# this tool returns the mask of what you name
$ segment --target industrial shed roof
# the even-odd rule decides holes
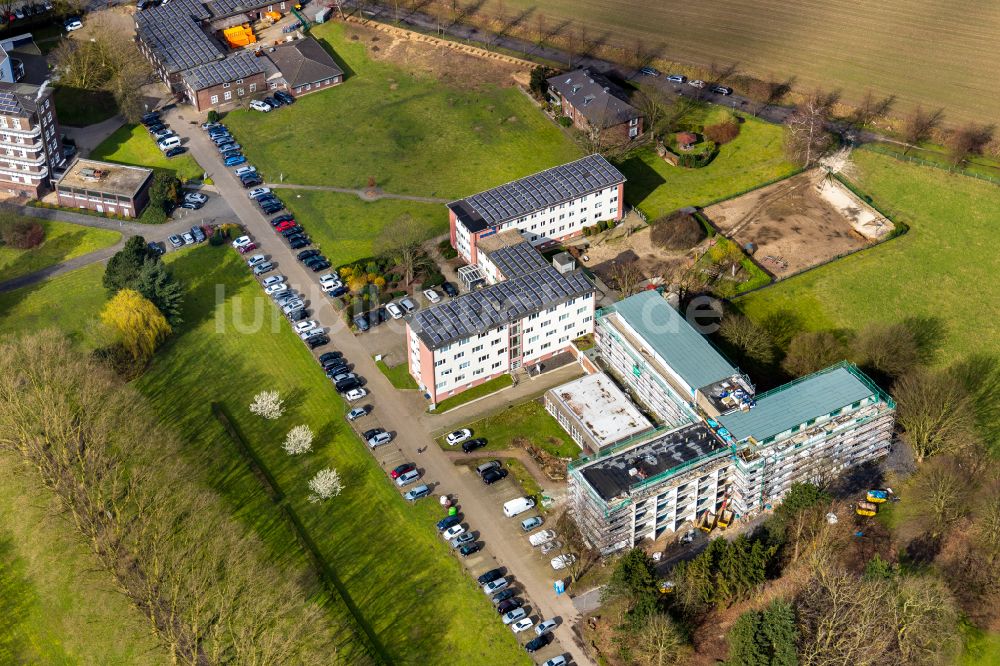
[[[264,71],[264,68],[259,58],[247,51],[243,51],[221,60],[212,61],[188,70],[183,73],[183,78],[186,84],[195,90],[202,90],[223,83],[245,78]]]

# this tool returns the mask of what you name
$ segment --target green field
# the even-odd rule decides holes
[[[171,159],[165,157],[143,125],[125,125],[117,130],[93,150],[90,157],[95,159],[167,170],[174,172],[179,179],[184,180],[200,178],[204,172],[190,154],[186,153]]]
[[[32,273],[52,265],[114,245],[121,237],[120,232],[93,228],[65,222],[38,220],[45,230],[45,240],[38,247],[27,250],[16,249],[4,245],[0,246],[0,281],[9,280],[13,278]]]
[[[465,196],[582,156],[579,149],[560,128],[553,124],[518,90],[484,85],[467,89],[454,87],[425,76],[416,76],[398,67],[368,58],[365,45],[345,38],[350,29],[339,23],[326,23],[309,32],[332,47],[347,73],[344,84],[333,89],[302,97],[292,106],[267,115],[254,111],[234,111],[227,114],[224,121],[245,148],[245,154],[271,181],[283,180],[290,183],[365,188],[370,176],[386,192],[445,198]]]
[[[370,202],[363,201],[354,195],[312,190],[279,190],[279,195],[298,220],[302,221],[315,246],[322,250],[334,267],[373,255],[374,244],[382,228],[407,215],[415,219],[426,231],[428,237],[444,233],[449,229],[447,212],[443,205],[386,199]]]
[[[487,438],[488,445],[481,450],[498,451],[513,448],[513,439],[518,438],[526,438],[534,445],[558,457],[574,458],[580,455],[581,449],[567,434],[558,423],[545,409],[540,399],[536,399],[508,406],[478,421],[467,425],[473,432],[473,436]],[[454,448],[447,445],[443,438],[439,438],[442,449],[449,450]]]
[[[995,354],[1000,345],[1000,330],[995,313],[1000,311],[1000,289],[996,282],[1000,259],[990,248],[997,231],[997,212],[1000,208],[1000,187],[933,168],[913,165],[868,151],[854,151],[858,185],[879,204],[911,226],[908,234],[736,300],[738,307],[754,319],[762,319],[770,313],[792,311],[805,329],[858,329],[870,322],[886,322],[918,317],[934,319],[943,329],[937,361],[943,364],[977,353]]]
[[[387,366],[384,361],[379,360],[375,363],[379,369],[387,378],[394,387],[401,390],[418,389],[417,383],[409,373],[407,363],[402,363],[392,367]]]
[[[511,386],[513,382],[509,374],[505,374],[485,382],[477,386],[453,396],[445,399],[438,403],[432,413],[440,414],[503,389]]]
[[[0,293],[0,332],[36,330],[48,327],[58,328],[86,348],[93,348],[100,342],[97,314],[107,299],[106,292],[102,286],[103,264],[96,263],[27,287],[12,291]]]
[[[147,621],[116,590],[112,578],[100,570],[98,561],[76,535],[65,516],[59,512],[49,492],[40,487],[32,472],[19,467],[8,454],[0,454],[0,664],[106,664],[110,665],[161,664],[168,660],[152,639]]]
[[[548,31],[569,22],[561,31],[562,38],[571,37],[576,43],[600,41],[625,47],[625,53],[634,54],[637,47],[647,54],[658,52],[660,69],[684,71],[704,79],[712,63],[736,63],[740,69],[762,76],[792,77],[798,90],[842,90],[847,99],[858,99],[869,87],[883,94],[898,94],[903,110],[921,102],[926,107],[945,107],[950,118],[995,122],[1000,101],[1000,89],[995,84],[1000,65],[1000,3],[958,0],[945,4],[931,0],[898,0],[799,2],[772,0],[706,0],[699,2],[628,0],[612,3],[590,0],[502,0],[507,17],[529,8],[535,8],[523,24],[531,40],[537,39],[539,14]],[[478,15],[497,15],[500,0],[490,0]],[[699,66],[700,70],[674,67],[674,61]],[[439,5],[446,14],[451,5]]]
[[[797,168],[784,157],[782,128],[747,116],[737,139],[722,146],[717,157],[704,168],[688,169],[672,166],[657,155],[653,147],[642,148],[618,166],[628,179],[625,189],[626,201],[641,210],[650,221],[686,206],[702,206],[792,174]],[[705,121],[710,124],[714,121],[710,118]]]

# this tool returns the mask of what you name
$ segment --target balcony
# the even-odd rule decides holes
[[[46,164],[47,159],[43,152],[35,157],[24,157],[11,155],[7,155],[0,153],[0,163],[7,162],[11,162],[17,164],[25,164],[33,166],[40,166]]]
[[[39,125],[29,130],[22,130],[14,128],[4,127],[0,127],[0,134],[9,134],[13,136],[28,137],[34,138],[41,136],[41,126]]]
[[[17,137],[21,139],[20,143],[13,137],[4,137],[2,132],[0,134],[0,147],[8,147],[39,151],[43,149],[44,145],[42,141],[40,140],[29,142],[22,137]]]
[[[28,177],[35,181],[38,181],[48,176],[48,167],[44,167],[39,171],[19,171],[1,168],[0,169],[0,179],[10,182],[12,182],[10,176],[23,177]]]

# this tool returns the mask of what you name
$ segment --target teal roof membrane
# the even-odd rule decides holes
[[[656,291],[648,290],[623,300],[610,307],[638,333],[660,358],[664,360],[692,389],[698,389],[735,375],[738,371]]]
[[[734,412],[717,418],[737,441],[750,437],[761,440],[774,436],[812,419],[823,417],[842,408],[875,395],[871,389],[846,367],[838,366],[831,370],[821,372],[778,388],[758,398],[754,408],[745,412]]]

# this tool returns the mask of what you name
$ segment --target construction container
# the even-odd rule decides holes
[[[240,48],[255,43],[257,41],[252,29],[247,23],[229,28],[223,31],[223,35],[230,47],[235,48]]]
[[[265,16],[276,22],[281,19],[281,13],[274,11],[269,11],[265,13]]]
[[[317,24],[325,22],[329,17],[332,11],[330,7],[325,7],[316,12],[314,19]]]
[[[717,520],[717,524],[720,529],[724,529],[732,523],[734,515],[733,510],[725,509],[720,512]]]
[[[698,522],[698,528],[706,532],[710,532],[715,526],[715,522],[716,518],[714,513],[710,511],[705,511],[701,516]]]
[[[886,490],[873,489],[868,491],[866,498],[868,502],[877,503],[883,503],[888,501],[889,495],[888,491]]]
[[[857,515],[871,517],[877,515],[878,509],[878,505],[867,501],[859,501],[855,508]]]

